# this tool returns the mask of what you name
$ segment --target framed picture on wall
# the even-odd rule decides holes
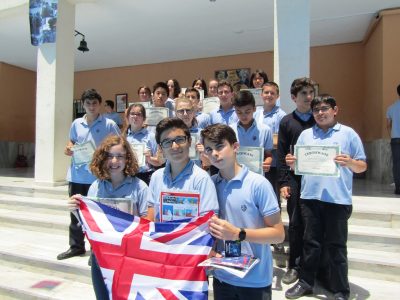
[[[215,71],[215,77],[218,81],[222,80],[226,80],[230,82],[231,83],[233,87],[235,92],[240,90],[241,89],[246,89],[250,87],[250,76],[251,78],[250,68],[237,68],[239,69],[219,70]]]
[[[116,94],[115,99],[116,107],[116,111],[117,113],[121,113],[124,112],[127,107],[128,99],[128,95],[127,93],[124,93],[120,94]]]

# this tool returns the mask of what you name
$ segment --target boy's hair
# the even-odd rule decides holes
[[[109,106],[113,111],[114,107],[114,102],[111,100],[106,100],[105,102],[107,106]]]
[[[82,93],[81,98],[82,103],[84,103],[86,99],[87,100],[92,100],[97,99],[99,102],[100,103],[102,102],[102,98],[100,94],[94,89],[87,89]]]
[[[233,88],[232,84],[228,81],[226,80],[222,80],[218,82],[217,91],[220,87],[224,86],[228,86],[229,87],[231,92],[235,91],[233,89]]]
[[[312,109],[319,104],[324,103],[325,103],[331,106],[331,108],[334,108],[336,105],[336,101],[333,97],[328,94],[323,94],[314,98],[311,102],[311,109]]]
[[[191,104],[189,105],[193,108],[194,106],[193,101],[191,99],[183,97],[175,99],[175,110],[176,110],[179,104],[182,103],[186,103]]]
[[[243,107],[249,105],[250,105],[253,107],[255,107],[255,100],[253,95],[250,91],[244,90],[237,93],[236,92],[233,101],[233,105],[236,107]]]
[[[254,73],[253,72],[250,78],[250,87],[253,88],[254,88],[253,81],[254,77],[257,75],[261,76],[264,80],[264,83],[268,82],[268,77],[266,73],[264,73],[266,72],[260,69],[256,69]]]
[[[232,145],[237,142],[237,138],[235,133],[233,129],[229,126],[224,124],[216,124],[208,126],[206,128],[201,131],[201,138],[204,144],[205,139],[207,139],[211,142],[215,144],[221,144],[225,140],[231,145]]]
[[[197,89],[190,87],[191,88],[187,88],[185,92],[185,96],[186,98],[186,94],[190,92],[195,92],[198,100],[200,100],[200,93]]]
[[[173,81],[174,87],[174,98],[175,98],[179,97],[180,91],[181,93],[181,88],[179,82],[178,83],[177,79],[168,79],[166,83],[168,87],[168,82],[169,80]],[[168,91],[169,93],[169,88]]]
[[[290,89],[291,95],[297,96],[298,92],[300,92],[303,88],[310,87],[315,91],[314,87],[315,83],[314,81],[309,78],[305,77],[301,78],[298,78],[293,81]]]
[[[274,87],[276,89],[277,93],[278,96],[280,92],[278,84],[272,81],[268,81],[270,82],[267,82],[262,85],[262,89],[267,86]]]
[[[124,137],[115,135],[110,135],[105,138],[101,144],[95,151],[93,155],[93,159],[90,165],[90,170],[95,176],[101,180],[106,180],[110,179],[110,175],[105,167],[108,159],[108,152],[112,146],[121,145],[125,149],[126,153],[125,167],[123,171],[126,176],[133,176],[137,173],[139,169],[137,157],[133,152],[130,145]]]
[[[140,86],[137,91],[138,96],[140,92],[140,91],[142,88],[146,90],[145,91],[149,94],[149,96],[151,95],[151,91],[149,87],[145,85],[141,86]]]
[[[153,93],[155,93],[156,89],[160,88],[164,89],[168,96],[169,94],[169,90],[168,85],[164,82],[156,82],[158,83],[154,84],[153,89]]]
[[[397,87],[397,93],[399,97],[400,95],[400,83]]]
[[[201,81],[202,85],[202,88],[204,92],[204,96],[206,99],[208,90],[207,87],[207,85],[204,79],[202,78],[197,78],[193,81],[192,86],[193,87],[194,87],[197,81]]]
[[[172,129],[182,129],[184,132],[185,136],[189,139],[190,139],[190,132],[188,127],[187,126],[181,119],[175,117],[173,118],[165,118],[158,123],[156,127],[156,140],[157,144],[161,144],[161,136],[163,132]]]

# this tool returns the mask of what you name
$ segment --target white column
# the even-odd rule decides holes
[[[290,96],[290,86],[294,79],[301,77],[309,77],[310,59],[310,0],[274,0],[274,80],[280,85],[280,106],[287,114],[294,110],[295,106]]]
[[[73,93],[74,67],[74,55],[75,47],[74,38],[75,16],[75,6],[66,0],[59,0],[58,5],[57,34],[56,43],[41,45],[38,50],[37,65],[36,117],[35,184],[40,185],[54,186],[65,183],[66,172],[69,164],[70,158],[63,154],[64,148],[68,140],[69,132],[69,128],[72,121]]]

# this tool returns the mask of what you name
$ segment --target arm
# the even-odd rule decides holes
[[[254,243],[264,244],[269,243],[279,243],[283,242],[285,236],[284,229],[279,212],[269,216],[264,217],[264,223],[265,227],[261,228],[253,229],[249,228],[245,228],[246,234],[246,241]],[[220,219],[215,216],[213,216],[210,222],[210,231],[213,236],[219,239],[226,240],[238,240],[239,236],[240,228],[237,227],[225,220]]]
[[[281,122],[279,126],[278,138],[277,159],[278,181],[280,188],[289,186],[289,182],[290,170],[285,161],[286,154],[290,153],[290,139],[289,139],[286,127],[286,123]]]
[[[360,160],[352,159],[349,155],[345,154],[340,154],[335,157],[334,161],[343,167],[347,167],[350,169],[355,173],[361,173],[367,170],[367,164],[364,160]]]
[[[69,140],[64,150],[64,154],[68,156],[72,156],[73,154],[73,152],[72,148],[74,145],[74,143],[70,140]]]
[[[270,150],[264,150],[264,160],[262,165],[264,173],[265,172],[269,172],[272,162],[272,154]]]
[[[388,118],[386,120],[386,126],[388,133],[389,137],[391,137],[392,123],[392,119]]]
[[[155,221],[154,217],[155,219],[154,211],[154,207],[148,206],[147,215],[145,218],[149,220],[154,222]]]

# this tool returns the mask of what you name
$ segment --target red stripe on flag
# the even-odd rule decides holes
[[[90,228],[91,231],[96,232],[102,233],[102,231],[98,225],[97,224],[90,212],[90,211],[86,203],[82,201],[80,201],[80,208],[81,212],[83,215],[86,222]]]
[[[158,288],[158,290],[166,300],[178,300],[180,299],[176,297],[171,291],[166,289]]]

